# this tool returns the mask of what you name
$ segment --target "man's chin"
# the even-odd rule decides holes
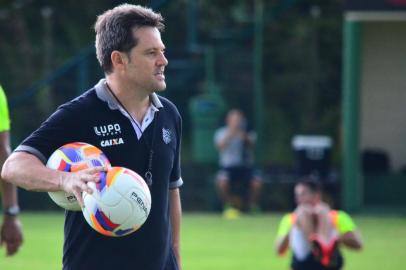
[[[166,83],[165,83],[158,85],[156,88],[156,92],[165,91],[166,89]]]

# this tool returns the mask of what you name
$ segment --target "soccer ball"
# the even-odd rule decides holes
[[[76,172],[80,170],[97,166],[111,167],[110,162],[102,151],[96,147],[90,144],[79,142],[75,142],[73,143],[69,143],[62,146],[53,153],[48,160],[46,166],[49,168],[67,172]],[[80,211],[81,208],[77,201],[77,199],[73,194],[62,191],[58,191],[54,192],[48,192],[51,199],[59,206],[67,210],[76,211]]]
[[[118,237],[127,235],[139,229],[145,222],[150,212],[151,206],[151,195],[148,187],[143,178],[133,171],[123,167],[112,167],[107,172],[101,172],[100,181],[96,183],[90,182],[87,184],[92,188],[93,192],[91,195],[85,192],[82,194],[85,206],[82,210],[84,216],[89,225],[95,230],[100,233],[107,236]]]

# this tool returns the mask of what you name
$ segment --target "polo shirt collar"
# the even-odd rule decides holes
[[[115,110],[120,109],[120,105],[114,97],[107,88],[106,83],[106,79],[101,79],[95,86],[96,94],[99,99],[107,103],[109,107],[111,110]],[[152,107],[157,110],[158,110],[163,107],[163,106],[156,93],[152,93],[149,97],[150,97]]]

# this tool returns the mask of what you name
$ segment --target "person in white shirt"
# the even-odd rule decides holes
[[[218,129],[214,136],[214,143],[219,152],[219,163],[220,169],[216,177],[216,186],[220,197],[224,205],[224,214],[226,218],[237,218],[240,212],[237,206],[233,203],[230,188],[230,183],[240,181],[248,186],[246,208],[255,212],[259,210],[258,203],[259,196],[262,185],[262,179],[258,172],[254,168],[253,147],[255,143],[255,133],[246,131],[246,122],[244,114],[239,109],[232,109],[227,113],[225,126]]]

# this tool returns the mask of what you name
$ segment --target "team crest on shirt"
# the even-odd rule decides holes
[[[163,128],[162,129],[162,138],[165,144],[169,144],[172,140],[172,134],[171,130]]]

